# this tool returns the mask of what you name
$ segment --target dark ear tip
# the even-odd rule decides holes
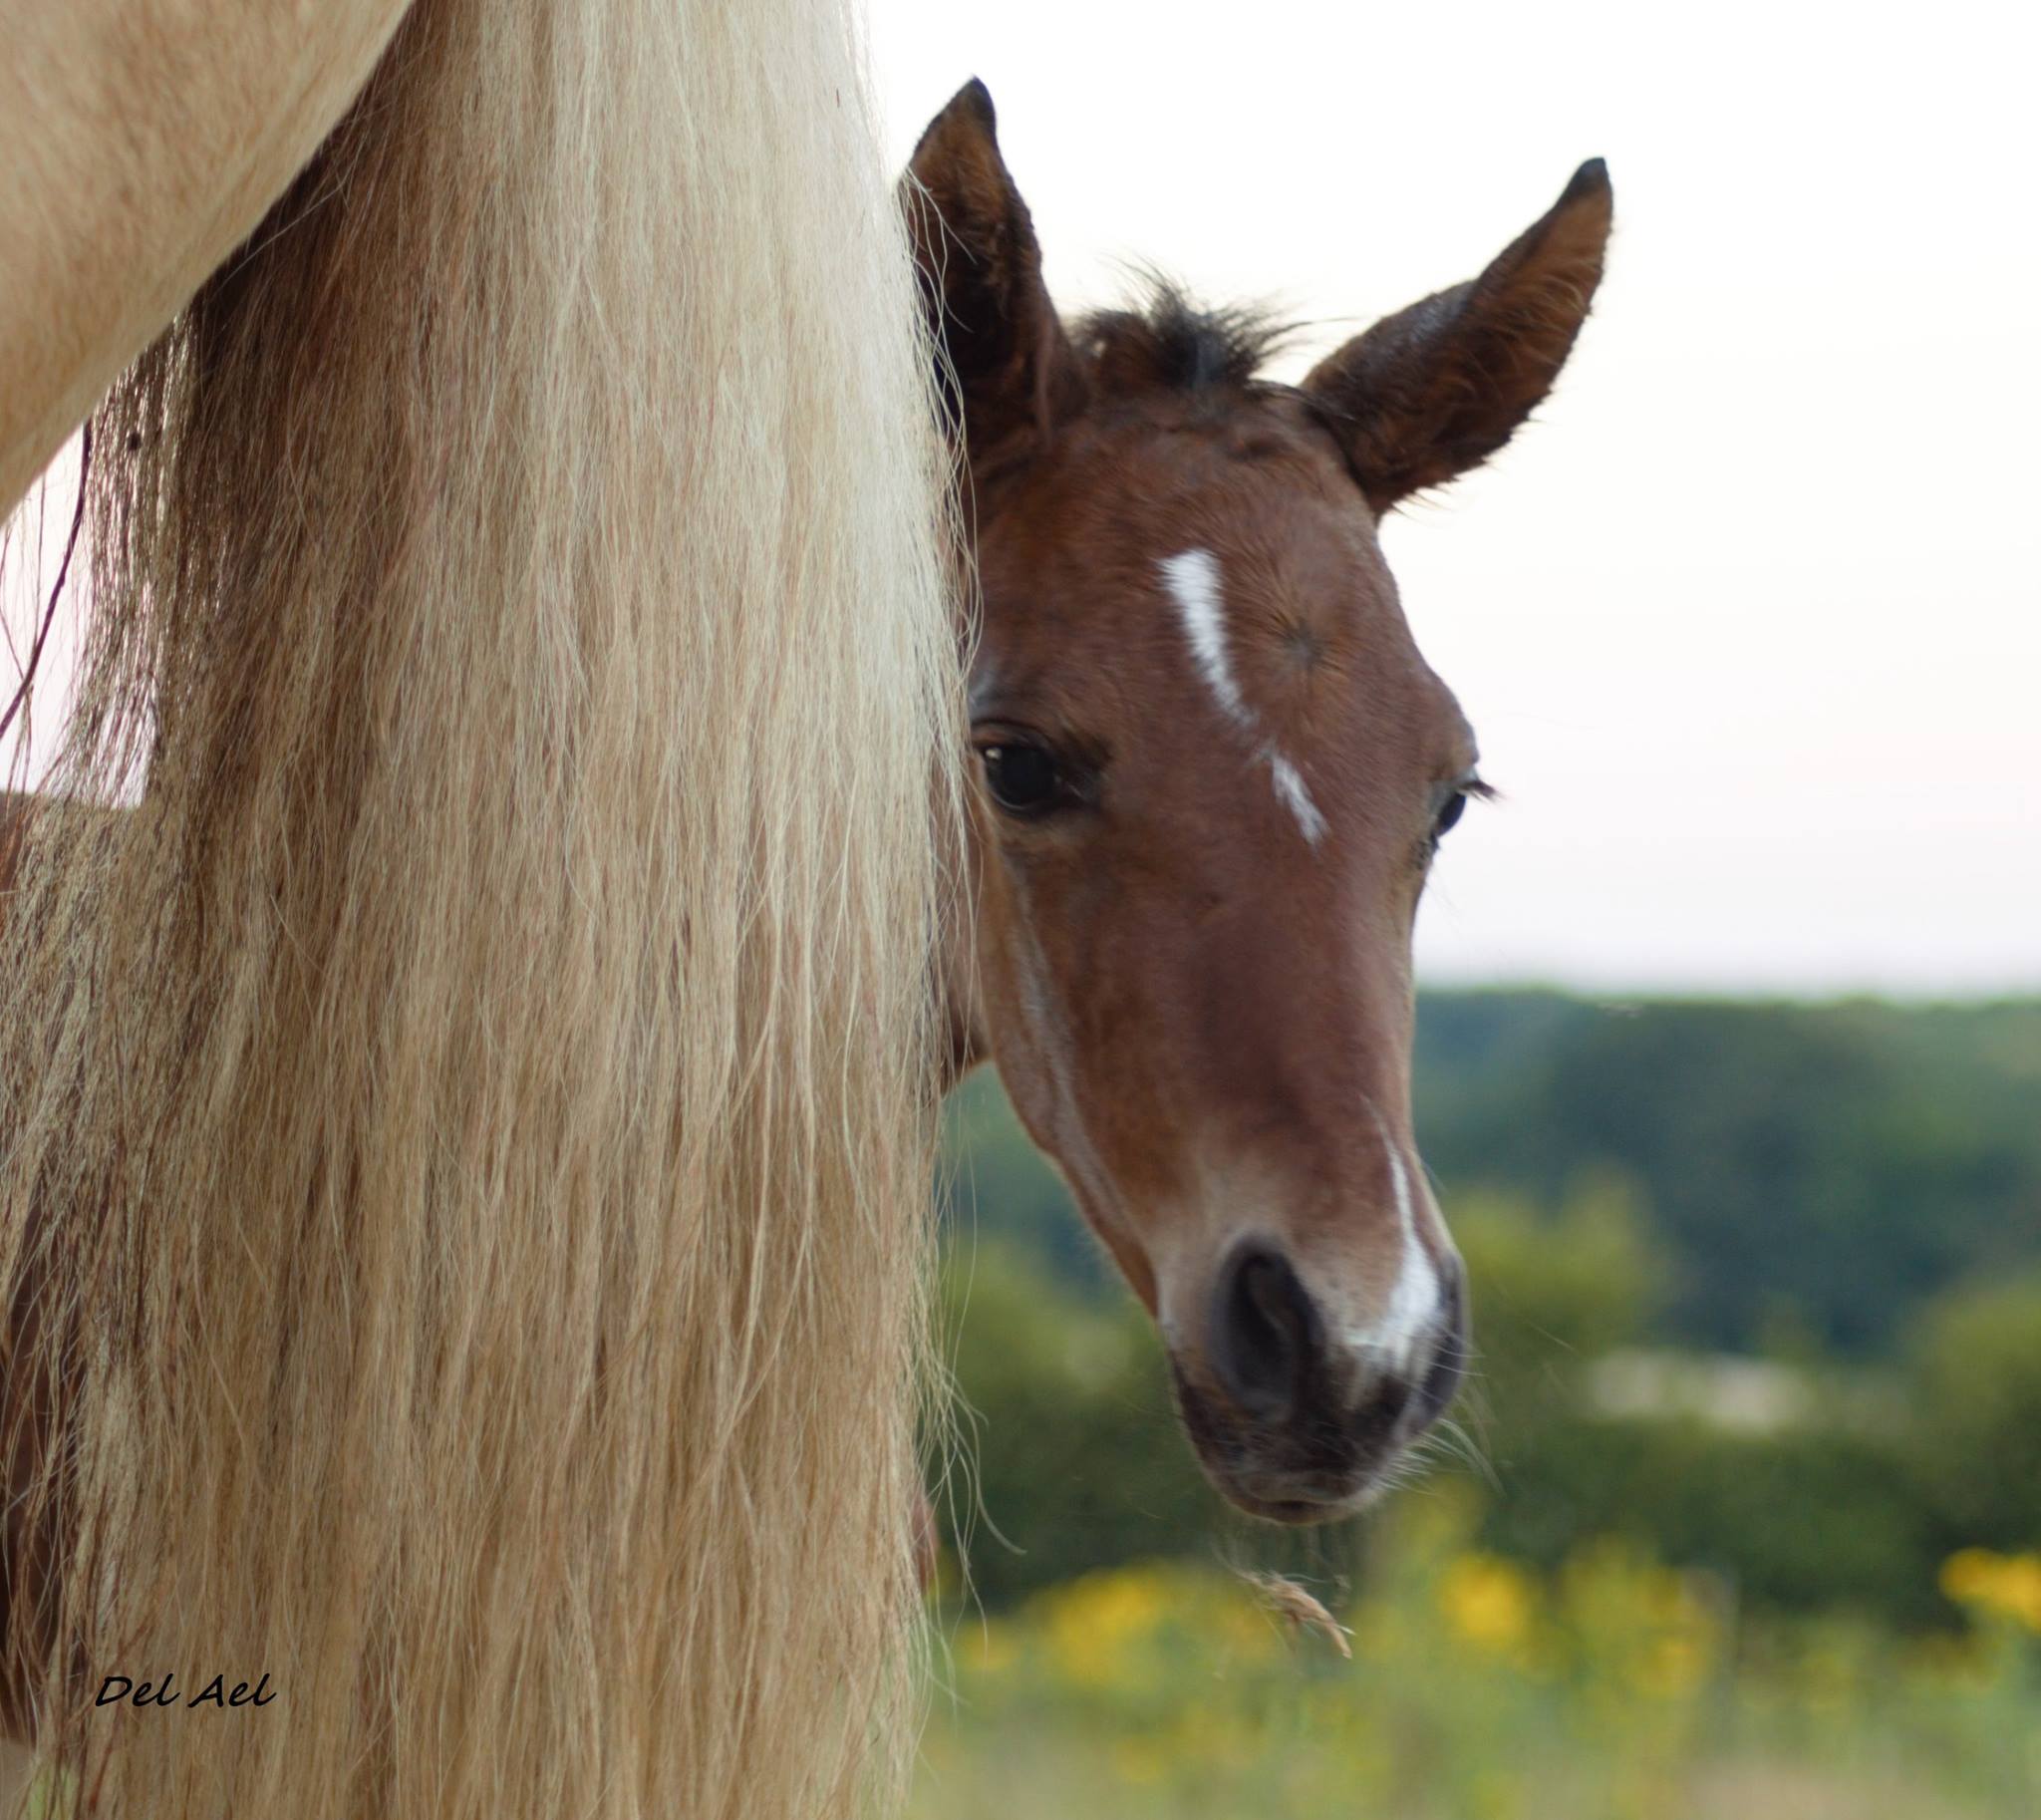
[[[1595,157],[1584,162],[1573,175],[1561,197],[1563,203],[1582,199],[1595,194],[1608,195],[1612,188],[1604,158]]]
[[[973,77],[957,94],[949,105],[949,110],[967,110],[990,134],[996,132],[997,118],[993,100],[987,87],[981,79]]]
[[[991,95],[982,80],[974,78],[961,88],[927,126],[918,142],[911,163],[917,174],[924,174],[922,167],[924,154],[951,154],[981,139],[997,148],[996,115]],[[962,140],[952,136],[961,132]]]

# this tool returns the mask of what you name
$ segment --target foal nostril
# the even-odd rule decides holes
[[[1247,1248],[1222,1275],[1216,1294],[1212,1325],[1212,1364],[1223,1384],[1245,1410],[1264,1415],[1288,1412],[1300,1397],[1306,1375],[1321,1349],[1321,1328],[1316,1308],[1292,1267],[1279,1252]]]

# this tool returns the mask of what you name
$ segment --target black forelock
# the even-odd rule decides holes
[[[1072,337],[1079,352],[1091,362],[1100,378],[1113,390],[1159,388],[1189,393],[1244,387],[1255,382],[1263,365],[1285,345],[1295,328],[1263,307],[1248,305],[1202,307],[1176,282],[1153,272],[1143,274],[1144,296],[1134,305],[1090,314],[1077,323]]]

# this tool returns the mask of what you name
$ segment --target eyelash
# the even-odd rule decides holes
[[[1427,860],[1436,853],[1444,837],[1460,820],[1469,800],[1493,801],[1497,791],[1477,776],[1470,776],[1454,785],[1435,816],[1433,826],[1424,849]]]

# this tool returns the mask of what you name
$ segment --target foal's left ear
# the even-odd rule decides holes
[[[1438,293],[1378,323],[1322,361],[1304,381],[1304,390],[1327,409],[1367,500],[1378,515],[1414,491],[1449,480],[1499,450],[1549,391],[1572,349],[1601,278],[1612,210],[1612,191],[1604,164],[1597,158],[1581,166],[1556,204],[1475,279]]]

